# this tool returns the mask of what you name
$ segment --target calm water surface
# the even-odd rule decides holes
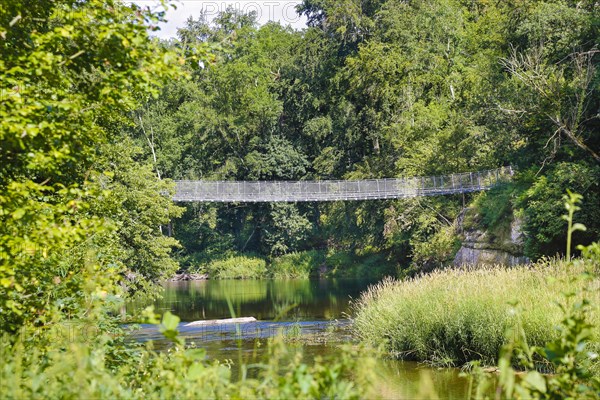
[[[328,341],[291,345],[301,351],[308,362],[318,355],[334,354],[339,351],[339,344],[350,340],[348,314],[351,300],[356,299],[372,282],[353,280],[206,280],[208,281],[170,282],[165,285],[164,297],[154,302],[155,310],[160,313],[171,311],[182,319],[179,329],[186,342],[206,349],[209,357],[221,360],[234,360],[234,377],[240,363],[255,363],[265,348],[265,339],[281,332],[287,334],[300,331],[302,335],[330,333]],[[424,387],[433,389],[441,399],[461,399],[467,397],[468,380],[459,376],[457,369],[430,369],[414,363],[391,360],[380,360],[376,366],[377,380],[374,385],[379,396],[392,399],[408,399],[431,398],[433,392],[424,392]],[[199,320],[229,318],[234,317],[255,317],[258,322],[235,325],[188,327],[186,323]],[[138,341],[154,340],[158,348],[168,346],[155,327],[142,325],[141,329],[133,334]],[[136,312],[149,304],[136,303],[128,306],[128,312]]]
[[[164,297],[153,304],[158,312],[172,311],[185,322],[208,319],[232,318],[232,312],[228,303],[230,303],[236,317],[254,317],[260,321],[289,320],[327,320],[344,318],[344,313],[348,311],[349,301],[353,298],[358,298],[361,292],[366,289],[371,282],[352,280],[206,280],[202,281],[172,282],[166,283]]]

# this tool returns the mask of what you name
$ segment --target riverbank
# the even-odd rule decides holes
[[[360,346],[352,334],[352,323],[348,318],[350,298],[356,298],[371,285],[363,280],[320,279],[316,280],[283,280],[279,279],[251,280],[213,280],[192,282],[170,282],[165,285],[164,297],[153,301],[154,309],[162,314],[169,309],[182,318],[178,328],[181,337],[186,339],[186,343],[204,348],[208,360],[233,360],[233,364],[229,366],[232,378],[236,380],[243,365],[248,366],[248,376],[253,378],[258,369],[251,367],[269,355],[267,343],[279,336],[290,352],[297,352],[291,358],[301,355],[304,363],[311,365],[318,359],[325,357],[345,358],[345,345]],[[420,386],[424,386],[441,397],[451,399],[469,398],[469,377],[461,376],[458,368],[432,368],[416,363],[376,357],[379,352],[370,349],[363,354],[375,357],[370,391],[361,398],[425,398]],[[172,347],[171,341],[164,337],[157,326],[143,325],[141,330],[132,332],[132,339],[142,342],[153,340],[154,348],[161,351]],[[189,326],[189,322],[199,319],[230,318],[232,307],[237,317],[254,316],[258,321],[236,325]],[[135,305],[128,310],[133,313],[143,310],[149,303]]]
[[[595,275],[591,283],[576,278],[587,269],[583,263],[569,265],[562,261],[541,261],[533,265],[513,268],[499,267],[449,269],[435,272],[405,281],[385,280],[367,290],[353,306],[355,334],[362,340],[373,345],[383,345],[391,354],[400,359],[422,361],[441,366],[458,366],[476,360],[488,365],[496,365],[499,352],[506,339],[506,331],[520,321],[529,345],[542,346],[560,334],[557,329],[563,314],[555,302],[561,299],[561,292],[580,292],[586,285],[590,285],[591,293],[597,293],[600,288],[599,270],[592,271]],[[600,322],[600,300],[597,296],[587,296],[591,304],[590,322],[597,327]],[[591,343],[592,350],[598,351],[600,347],[600,334],[595,330]],[[600,372],[600,365],[594,365],[595,374]],[[573,301],[581,299],[579,294]]]
[[[236,253],[226,254],[221,257],[214,259],[198,254],[186,260],[187,268],[174,276],[170,281],[217,279],[307,279],[315,277],[326,278],[343,278],[380,279],[386,276],[396,276],[394,264],[386,259],[385,254],[376,252],[358,254],[351,251],[340,251],[309,250],[290,253],[276,257],[268,258],[254,254]]]

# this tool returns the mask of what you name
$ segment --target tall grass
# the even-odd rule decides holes
[[[310,275],[318,269],[325,262],[325,255],[323,251],[311,250],[312,251],[296,252],[290,253],[273,259],[269,267],[269,274],[272,278],[281,279],[308,279]]]
[[[264,278],[267,272],[266,261],[263,259],[255,257],[243,256],[234,256],[234,257],[212,261],[205,267],[211,279],[255,279]]]
[[[476,359],[489,364],[495,363],[504,341],[507,329],[515,324],[519,317],[530,345],[542,345],[558,336],[557,326],[562,314],[555,302],[563,291],[574,291],[583,281],[571,279],[585,270],[584,264],[571,265],[559,260],[545,260],[528,267],[509,268],[505,267],[467,268],[438,271],[416,278],[404,281],[386,280],[370,288],[353,306],[355,333],[364,341],[377,345],[385,344],[388,350],[400,358],[430,362],[442,365],[459,365]],[[596,270],[592,291],[593,312],[590,316],[591,322],[598,326],[600,301],[600,278]],[[591,345],[599,349],[599,335],[597,331]]]

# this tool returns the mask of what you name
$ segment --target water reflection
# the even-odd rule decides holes
[[[354,280],[208,280],[206,281],[172,282],[166,284],[163,298],[154,302],[155,310],[160,313],[171,311],[185,321],[228,318],[232,317],[228,302],[229,298],[236,317],[254,317],[260,320],[326,320],[342,318],[348,307],[351,298],[356,298],[372,282]],[[147,305],[139,302],[127,306],[130,313]]]
[[[452,400],[468,398],[469,380],[460,376],[459,370],[452,368],[434,369],[425,367],[414,362],[406,362],[394,360],[379,360],[376,366],[376,384],[374,388],[375,397],[387,399],[421,399],[440,398]]]

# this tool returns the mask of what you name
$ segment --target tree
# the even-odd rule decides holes
[[[181,216],[183,208],[176,206],[171,199],[174,192],[174,185],[168,180],[158,180],[151,165],[136,161],[142,151],[126,138],[118,142],[105,144],[101,147],[93,167],[96,172],[91,178],[91,186],[97,186],[97,193],[104,194],[89,199],[90,207],[89,212],[95,215],[101,216],[113,226],[113,230],[102,238],[100,243],[91,242],[104,254],[102,263],[115,265],[123,274],[126,279],[124,283],[130,293],[154,294],[153,286],[171,278],[180,265],[171,257],[171,250],[179,245],[177,240],[162,233],[161,226],[166,225],[174,218]]]
[[[0,106],[0,205],[0,327],[6,331],[14,331],[25,323],[44,324],[54,319],[60,309],[65,312],[65,299],[70,299],[68,309],[74,312],[83,300],[85,293],[114,292],[119,270],[103,263],[100,253],[84,251],[90,240],[112,228],[112,223],[90,209],[89,199],[100,195],[96,187],[86,184],[94,172],[97,146],[119,133],[119,128],[139,102],[158,94],[159,83],[179,76],[179,57],[148,37],[147,26],[158,23],[160,16],[134,5],[126,6],[119,1],[73,0],[31,2],[15,0],[0,8],[0,91],[2,98]]]

